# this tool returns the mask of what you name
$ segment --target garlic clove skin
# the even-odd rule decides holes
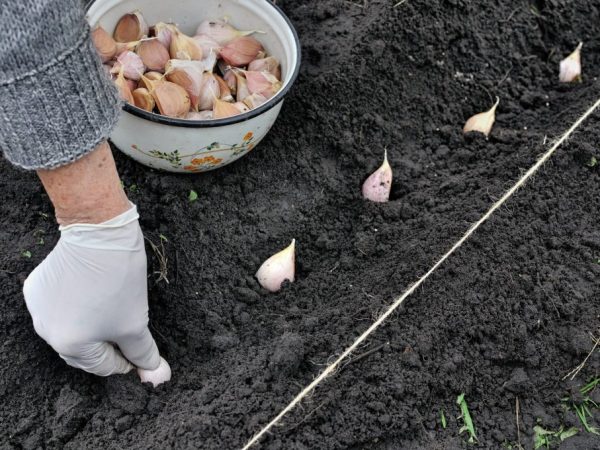
[[[236,96],[237,90],[237,78],[233,70],[229,69],[224,72],[223,73],[223,78],[229,88],[231,93]]]
[[[497,97],[495,103],[490,110],[480,113],[474,115],[468,119],[463,128],[463,133],[468,133],[474,131],[482,133],[487,137],[491,131],[492,128],[495,121],[495,112],[499,103],[499,98]]]
[[[392,182],[392,169],[387,158],[387,150],[384,151],[384,163],[364,181],[362,188],[362,193],[364,198],[371,201],[381,203],[390,201],[389,200]]]
[[[98,25],[91,33],[92,39],[97,51],[100,56],[103,63],[106,63],[113,59],[116,54],[117,50],[117,44],[113,38],[108,34],[105,29]]]
[[[142,87],[151,90],[155,82],[162,80],[165,76],[161,73],[152,71],[148,71],[142,76],[138,82],[138,87]]]
[[[244,99],[243,103],[249,107],[250,109],[254,109],[260,106],[268,101],[266,97],[259,93],[255,93],[248,96]]]
[[[130,89],[126,79],[124,76],[123,70],[120,70],[114,82],[117,87],[119,94],[120,98],[125,101],[131,104],[135,103]]]
[[[140,40],[140,39],[148,34],[149,28],[142,14],[138,11],[134,11],[133,13],[127,14],[121,17],[116,26],[113,36],[115,41],[123,43]]]
[[[248,66],[248,71],[264,72],[268,72],[272,75],[278,80],[281,80],[281,72],[280,65],[278,61],[275,57],[270,56],[264,58],[256,59],[250,62]]]
[[[260,93],[267,90],[272,87],[272,85],[280,81],[271,74],[270,72],[245,71],[244,75],[247,81],[247,85],[249,90],[251,94]]]
[[[245,103],[241,102],[235,102],[233,105],[239,110],[240,114],[250,111],[250,109]]]
[[[201,47],[204,55],[208,55],[213,51],[217,57],[222,47],[221,45],[208,36],[203,34],[200,34],[193,37],[193,38],[197,45]]]
[[[154,35],[161,43],[166,49],[169,49],[171,44],[174,25],[172,24],[168,24],[163,22],[159,22],[154,25]]]
[[[218,75],[214,74],[215,79],[219,82],[220,99],[229,102],[234,102],[234,98],[233,97],[229,86],[223,78]]]
[[[191,111],[186,115],[185,119],[192,120],[209,120],[213,119],[213,112],[211,111]]]
[[[239,67],[246,66],[257,57],[258,53],[263,50],[262,44],[252,37],[248,36],[239,37],[230,42],[223,47],[220,52],[220,56],[225,62],[225,63],[235,67]]]
[[[212,110],[215,100],[220,98],[220,87],[218,81],[212,73],[205,72],[202,76],[202,82],[198,99],[198,106],[197,104],[199,110]]]
[[[142,383],[152,383],[153,387],[156,387],[162,383],[170,381],[172,374],[171,369],[169,365],[165,359],[161,357],[159,367],[154,370],[148,370],[140,368],[137,369],[138,375]]]
[[[137,47],[136,52],[148,70],[152,71],[163,72],[166,65],[170,58],[170,54],[162,43],[156,38],[149,38],[141,41]]]
[[[137,107],[150,112],[154,110],[155,104],[155,100],[146,88],[138,88],[132,91],[132,96],[134,101],[134,105]]]
[[[222,46],[226,45],[230,42],[237,38],[249,35],[255,33],[263,33],[260,31],[240,31],[225,21],[219,20],[204,20],[198,27],[196,34],[199,35],[205,35]]]
[[[569,83],[581,81],[581,50],[584,42],[580,42],[574,51],[567,57],[560,62],[559,69],[559,81],[563,83]]]
[[[205,67],[204,71],[210,72],[212,73],[217,63],[217,58],[218,56],[216,52],[212,51],[208,52],[210,53],[205,54],[205,57],[200,61],[204,66]]]
[[[112,71],[116,72],[120,71],[122,66],[124,73],[125,77],[131,80],[139,80],[145,71],[145,67],[143,62],[141,58],[135,53],[131,51],[126,51],[119,55],[117,62],[113,67]]]
[[[203,66],[200,61],[177,60],[170,60],[167,64],[165,69],[166,77],[169,81],[173,82],[184,88],[190,97],[191,106],[194,111],[198,111],[199,107],[198,108],[203,81]]]
[[[215,99],[213,106],[213,118],[216,119],[226,118],[240,114],[240,109],[233,104],[219,99]]]
[[[172,82],[163,80],[155,82],[154,88],[150,90],[150,93],[154,99],[161,114],[169,117],[182,118],[186,116],[190,109],[191,104],[189,96],[184,88]]]
[[[236,80],[236,101],[242,101],[251,94],[250,90],[248,88],[247,81],[242,72],[238,70],[233,70]]]
[[[137,47],[141,41],[137,41],[128,42],[124,43],[116,42],[116,52],[115,56],[119,56],[123,53],[127,51],[134,51]]]
[[[184,34],[176,28],[174,26],[169,51],[172,59],[191,60],[201,60],[203,56],[202,48],[198,45],[194,39]]]
[[[290,245],[286,248],[267,259],[261,266],[255,275],[260,285],[265,289],[271,292],[276,292],[280,290],[283,282],[287,280],[291,282],[295,282],[295,239],[293,239]]]

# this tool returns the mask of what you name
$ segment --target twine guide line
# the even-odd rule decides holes
[[[540,158],[497,202],[493,204],[485,214],[467,230],[465,234],[422,276],[395,300],[393,304],[332,363],[316,378],[297,395],[284,409],[245,444],[242,450],[247,450],[254,444],[296,406],[319,384],[336,370],[337,366],[349,355],[381,325],[403,302],[409,296],[475,232],[499,208],[547,161],[560,146],[600,105],[600,98],[584,114],[579,117],[571,127]]]

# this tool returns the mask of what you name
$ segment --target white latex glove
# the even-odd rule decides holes
[[[148,328],[147,265],[143,236],[139,226],[137,209],[133,204],[130,210],[102,224],[76,224],[60,228],[61,236],[56,246],[43,262],[29,275],[24,285],[24,297],[36,331],[71,366],[102,376],[126,373],[133,368],[132,363],[139,368],[140,376],[150,371],[159,370],[162,380],[152,382],[156,385],[171,378],[165,369],[168,365],[160,356],[154,340]]]

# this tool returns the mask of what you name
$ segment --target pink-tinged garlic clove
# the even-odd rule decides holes
[[[240,114],[240,109],[233,104],[219,99],[215,99],[213,106],[213,118],[218,119],[230,117]]]
[[[166,65],[170,58],[169,53],[162,43],[157,38],[143,39],[136,48],[136,52],[141,59],[143,63],[149,71],[154,71],[163,72]]]
[[[229,86],[225,81],[223,78],[218,75],[214,74],[215,78],[218,82],[219,83],[220,99],[229,102],[234,102],[234,98],[233,97]]]
[[[560,62],[559,71],[559,81],[565,83],[569,83],[574,82],[581,81],[581,75],[582,71],[581,64],[581,50],[584,43],[580,42],[574,51],[567,57]]]
[[[197,45],[201,47],[203,52],[204,57],[212,52],[214,52],[217,57],[222,46],[208,36],[201,34],[193,37]]]
[[[205,72],[202,76],[202,82],[198,102],[198,110],[212,110],[215,100],[220,98],[220,89],[219,82],[212,73]]]
[[[255,39],[249,36],[243,36],[235,39],[223,47],[220,52],[220,56],[225,62],[225,63],[235,67],[239,67],[246,66],[257,57],[258,53],[263,50],[262,44]]]
[[[154,27],[154,35],[161,43],[166,49],[169,49],[171,44],[174,25],[162,22],[158,22]]]
[[[113,67],[112,71],[116,73],[123,69],[124,75],[127,78],[131,80],[139,80],[144,73],[146,69],[142,60],[137,54],[131,51],[126,51],[119,55],[117,62]]]
[[[250,93],[260,93],[272,87],[273,84],[280,83],[278,79],[268,72],[244,71],[244,75],[247,81],[247,85]]]
[[[134,105],[137,107],[150,112],[154,110],[155,104],[155,100],[146,88],[138,88],[132,91],[132,95],[134,100]]]
[[[268,72],[278,79],[276,80],[281,80],[281,72],[280,65],[277,59],[271,56],[263,58],[257,59],[250,62],[248,66],[248,71],[264,72]]]
[[[250,109],[254,109],[260,106],[268,101],[266,97],[259,93],[255,93],[248,96],[244,99],[243,103],[247,105]]]
[[[100,56],[103,63],[106,63],[112,59],[113,59],[116,54],[117,50],[117,45],[114,39],[100,26],[97,26],[91,33],[92,39],[97,51]]]
[[[248,88],[247,81],[243,74],[243,72],[238,69],[234,69],[233,72],[235,76],[236,80],[236,100],[243,102],[245,98],[247,98],[251,93]]]
[[[163,383],[170,381],[172,376],[171,369],[169,365],[165,359],[161,357],[159,367],[154,370],[148,370],[140,368],[137,369],[138,375],[142,383],[151,383],[155,387]]]
[[[150,92],[155,101],[160,113],[166,116],[178,118],[182,118],[186,116],[190,109],[191,104],[189,96],[184,88],[170,81],[160,80],[162,81],[156,81]]]
[[[463,128],[463,133],[468,133],[474,131],[482,133],[486,136],[488,136],[492,128],[495,121],[495,112],[499,103],[499,99],[497,96],[497,100],[490,110],[480,113],[474,115],[468,119]]]
[[[133,13],[127,14],[121,17],[116,26],[113,37],[118,42],[124,43],[139,40],[148,34],[149,28],[142,14],[138,11],[134,11]]]
[[[364,198],[374,202],[387,202],[389,199],[392,182],[392,169],[387,158],[387,149],[384,152],[384,162],[376,171],[371,174],[363,184],[362,189],[362,193]]]
[[[260,285],[267,290],[271,292],[276,292],[281,289],[283,282],[287,280],[291,282],[295,282],[295,240],[294,238],[289,246],[269,258],[264,262],[256,273],[256,277]]]
[[[131,90],[128,84],[128,80],[124,77],[124,73],[122,69],[118,73],[116,79],[114,80],[115,86],[116,84],[121,99],[131,104],[135,104],[132,94]]]
[[[204,35],[210,38],[221,46],[225,45],[237,38],[249,35],[253,33],[263,33],[260,31],[242,31],[238,30],[228,23],[220,20],[204,20],[199,26],[196,32],[197,35]]]
[[[171,42],[169,51],[172,59],[189,60],[201,60],[203,56],[202,48],[198,45],[194,39],[184,34],[176,28],[173,27]]]

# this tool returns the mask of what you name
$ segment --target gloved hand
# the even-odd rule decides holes
[[[142,232],[139,226],[137,209],[133,204],[130,210],[102,224],[75,224],[60,228],[61,236],[56,246],[48,256],[29,276],[25,282],[24,291],[25,300],[36,331],[70,365],[101,376],[126,373],[133,368],[132,363],[139,368],[140,375],[145,382],[144,372],[156,370],[161,373],[159,382],[168,381],[171,373],[167,363],[160,356],[154,340],[148,328],[148,311],[146,270],[147,264]],[[160,383],[150,379],[155,385]]]

